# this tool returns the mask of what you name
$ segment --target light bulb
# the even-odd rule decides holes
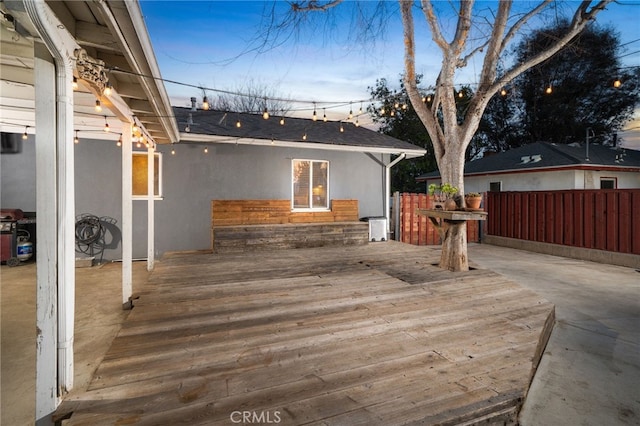
[[[241,121],[238,119],[236,123],[236,127],[239,128],[241,128],[242,124],[241,126]]]
[[[344,132],[344,128],[342,123],[340,123],[340,132],[342,133]]]
[[[28,135],[27,130],[29,126],[25,126],[25,130],[22,136],[23,141],[24,140],[28,139]]]
[[[101,112],[102,110],[101,104],[100,100],[97,99],[95,102],[95,111],[97,112]]]
[[[263,119],[267,120],[268,118],[269,120],[269,116],[270,116],[267,108],[265,106],[263,113]]]
[[[359,123],[358,118],[356,118],[355,125],[357,127],[359,127]]]
[[[500,93],[502,97],[503,96],[506,96],[507,92],[504,88],[503,88]]]
[[[205,147],[203,151],[204,151],[205,154],[208,153],[208,147]]]
[[[110,129],[109,125],[107,121],[107,117],[105,115],[105,121],[104,132],[109,132],[110,130]]]
[[[77,144],[79,143],[78,131],[76,130],[75,132],[74,143]]]
[[[351,105],[350,104],[350,109],[348,118],[351,119],[353,118],[353,114]]]
[[[302,139],[306,141],[307,137],[307,134],[305,133],[302,138]]]
[[[362,102],[359,109],[359,114],[362,114],[363,113]]]
[[[622,83],[620,79],[618,78],[616,78],[613,83],[613,87],[616,88],[617,88],[621,87]]]
[[[171,153],[171,155],[175,155],[175,149],[172,148]]]
[[[551,94],[553,91],[552,86],[550,85],[545,89],[545,93],[547,94]]]
[[[323,107],[323,121],[326,122],[327,122],[326,110]]]
[[[140,148],[141,146],[141,144],[139,140],[136,145],[137,148]]]
[[[458,95],[459,98],[463,98],[464,95],[462,91],[460,91]]]
[[[207,96],[204,96],[202,106],[203,110],[209,110],[209,104]]]
[[[285,120],[284,117],[281,117],[280,122],[279,121],[280,125],[284,125],[285,124]]]
[[[139,130],[138,126],[134,124],[132,128],[132,133],[137,133]]]
[[[427,102],[431,102],[431,97],[430,94],[427,98]]]
[[[78,85],[77,77],[74,76],[72,82],[72,86],[73,90],[77,90],[79,86]]]
[[[107,83],[107,84],[104,89],[103,94],[106,96],[110,96],[112,93],[112,88],[110,83]]]
[[[380,114],[383,115],[385,114],[385,110],[384,107],[380,109]]]
[[[122,144],[122,136],[120,136],[116,144],[119,148]]]
[[[426,103],[427,101],[427,99],[424,95],[422,98],[423,103]]]
[[[316,110],[314,107],[312,118],[313,121],[317,121],[317,115]]]

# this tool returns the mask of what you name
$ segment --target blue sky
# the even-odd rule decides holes
[[[374,44],[358,42],[352,32],[355,3],[348,2],[330,19],[305,24],[301,32],[284,43],[263,53],[252,51],[262,39],[259,35],[264,28],[263,17],[273,3],[258,1],[157,1],[140,0],[142,10],[162,74],[165,79],[202,87],[237,92],[250,85],[266,87],[279,96],[303,101],[340,103],[348,105],[352,101],[354,111],[360,108],[360,100],[369,98],[367,87],[375,85],[376,78],[386,78],[391,84],[396,85],[403,70],[403,53],[402,30],[396,1],[387,2],[386,6],[391,12],[383,38],[378,36]],[[624,66],[640,66],[640,2],[636,0],[623,0],[601,12],[597,19],[601,24],[613,25],[620,34],[627,55],[622,58]],[[416,13],[417,45],[416,67],[419,73],[423,73],[425,83],[434,81],[440,65],[429,34],[424,27],[422,15]],[[202,97],[199,88],[167,83],[166,87],[174,105],[187,105],[190,96]],[[459,84],[473,84],[481,65],[471,62],[466,72],[461,75]],[[350,106],[327,110],[327,115],[334,119],[344,118]],[[561,2],[561,8],[568,10],[576,6],[578,1]],[[287,9],[287,2],[281,1],[275,5],[280,10]],[[525,7],[534,2],[520,1],[514,7]],[[448,7],[448,2],[443,1],[437,5],[445,11]],[[294,108],[312,108],[311,104],[297,104]],[[365,7],[372,8],[376,2],[364,2]],[[483,9],[483,2],[478,2],[476,7]],[[297,115],[312,114],[302,111]]]

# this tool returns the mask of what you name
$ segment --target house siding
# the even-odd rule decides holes
[[[168,251],[210,249],[211,199],[289,199],[291,195],[291,159],[296,158],[330,161],[330,199],[358,199],[360,217],[383,215],[384,164],[389,162],[389,155],[370,155],[362,153],[260,146],[207,144],[209,153],[203,153],[204,144],[175,144],[176,155],[171,154],[172,146],[162,145],[157,150],[163,153],[163,199],[155,203],[155,249],[157,257]],[[122,221],[121,182],[121,151],[114,142],[84,139],[75,147],[76,179],[76,214],[88,213],[113,218],[116,225],[111,227],[104,260],[121,259],[121,231]],[[19,208],[26,211],[35,211],[35,150],[32,142],[24,144],[22,152],[18,154],[5,154],[1,155],[2,208]],[[147,232],[146,216],[147,200],[134,200],[133,205],[133,258],[146,258]]]
[[[465,192],[484,192],[489,191],[490,182],[502,182],[502,191],[529,191],[583,189],[600,189],[600,178],[617,178],[618,189],[625,189],[640,188],[640,173],[591,170],[557,170],[553,171],[525,172],[494,174],[478,176],[465,176]]]

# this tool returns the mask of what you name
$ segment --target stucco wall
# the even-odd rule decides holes
[[[0,155],[0,207],[7,209],[20,209],[24,211],[32,212],[36,210],[36,184],[35,177],[36,173],[35,154],[35,139],[34,135],[29,135],[27,140],[19,140],[22,146],[20,153]]]
[[[198,250],[210,248],[210,203],[212,199],[289,199],[291,195],[291,162],[292,158],[330,161],[330,198],[347,199],[358,199],[360,216],[383,216],[383,200],[384,168],[372,157],[359,153],[343,153],[321,150],[295,149],[238,145],[210,145],[208,154],[203,152],[204,145],[175,144],[176,155],[171,155],[171,146],[159,146],[163,159],[163,199],[155,203],[155,241],[156,255],[175,250]],[[121,199],[121,151],[114,142],[82,139],[75,147],[76,214],[86,213],[113,218],[116,224],[110,228],[104,259],[121,259],[122,204]],[[35,150],[32,136],[24,145],[21,153],[1,155],[2,207],[35,211]],[[133,206],[133,258],[146,258],[147,234],[147,201],[134,199]]]

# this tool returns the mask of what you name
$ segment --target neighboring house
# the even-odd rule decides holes
[[[640,188],[640,151],[631,150],[595,144],[571,144],[567,145],[539,142],[525,145],[505,152],[489,155],[477,160],[466,163],[464,172],[465,192],[508,191],[561,190],[570,189],[611,189]],[[417,181],[426,183],[425,188],[431,183],[440,181],[439,172],[434,172],[417,177]]]

